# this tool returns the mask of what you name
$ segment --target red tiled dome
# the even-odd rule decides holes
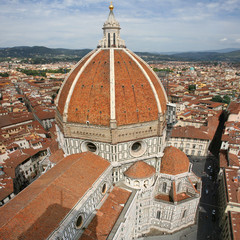
[[[183,173],[188,172],[189,168],[189,160],[185,153],[178,149],[172,146],[168,147],[166,147],[164,151],[164,155],[161,161],[161,165],[160,172],[161,173],[172,175],[175,175]]]
[[[143,60],[127,49],[123,48],[100,48],[93,51],[83,58],[70,73],[64,82],[59,93],[57,103],[57,110],[63,118],[63,122],[75,123],[106,126],[110,126],[110,121],[115,120],[117,126],[133,124],[153,121],[159,119],[159,113],[166,113],[166,94],[160,81],[152,70]]]
[[[138,161],[128,168],[124,173],[125,176],[135,179],[139,179],[146,178],[150,177],[155,174],[156,171],[154,167],[149,165],[146,163],[142,161]]]

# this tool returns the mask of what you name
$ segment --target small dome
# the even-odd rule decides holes
[[[172,146],[168,147],[166,147],[164,151],[164,155],[162,159],[161,164],[160,173],[168,174],[171,175],[175,175],[183,173],[188,172],[189,168],[189,160],[185,153],[178,149]]]
[[[154,175],[156,171],[154,167],[142,161],[138,161],[128,168],[129,169],[124,172],[124,175],[133,179],[139,179],[148,178]]]

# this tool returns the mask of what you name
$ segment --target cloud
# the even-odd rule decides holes
[[[123,0],[121,1],[112,1],[115,6],[114,13],[122,28],[121,35],[130,49],[140,51],[150,50],[153,51],[171,51],[215,49],[221,48],[223,43],[234,44],[238,43],[239,37],[235,34],[239,32],[239,28],[240,16],[239,12],[240,0],[203,0],[199,1],[187,0],[150,0]],[[83,48],[95,48],[98,42],[102,37],[102,26],[108,15],[108,8],[110,1],[101,0],[0,0],[0,28],[1,34],[0,43],[0,47],[6,47],[20,45],[42,45],[50,47]]]
[[[223,38],[219,40],[222,42],[224,42],[228,40],[227,38]]]

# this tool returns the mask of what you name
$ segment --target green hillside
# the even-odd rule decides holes
[[[23,61],[34,63],[43,63],[63,61],[77,61],[91,51],[91,49],[77,49],[77,50],[58,48],[56,49],[39,46],[29,47],[22,46],[24,47],[0,48],[0,60],[5,60],[9,58],[17,58]],[[163,54],[144,52],[135,52],[146,61],[150,62],[165,61],[217,61],[236,62],[240,62],[240,49],[235,51],[225,53],[209,51],[210,52],[190,52],[170,54]]]

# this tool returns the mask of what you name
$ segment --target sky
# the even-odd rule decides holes
[[[127,47],[134,51],[163,52],[175,52],[212,50],[230,48],[240,48],[240,0],[120,0],[115,0],[113,3],[115,16],[121,27],[121,37],[125,42]],[[43,46],[53,48],[67,48],[71,49],[96,48],[98,41],[103,37],[102,27],[108,16],[110,1],[96,0],[0,0],[0,47],[27,46]]]

